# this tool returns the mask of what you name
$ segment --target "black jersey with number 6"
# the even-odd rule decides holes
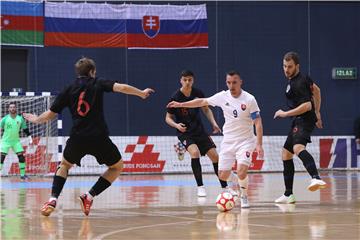
[[[56,98],[50,109],[52,112],[59,113],[66,107],[68,107],[72,116],[73,124],[70,135],[72,137],[85,137],[108,136],[109,132],[104,118],[103,107],[103,92],[112,92],[115,81],[103,80],[97,78],[85,77],[80,77],[75,80],[75,82],[64,89]]]
[[[169,113],[175,115],[175,120],[177,123],[181,123],[185,124],[187,128],[185,134],[177,130],[177,136],[184,134],[191,136],[196,135],[201,135],[205,131],[203,126],[199,112],[200,108],[168,108],[167,111]],[[185,96],[180,90],[180,89],[175,92],[172,96],[170,100],[171,101],[184,102],[192,100],[196,98],[204,98],[202,91],[196,88],[193,88],[189,97]]]

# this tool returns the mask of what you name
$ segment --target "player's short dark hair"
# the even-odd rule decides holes
[[[80,76],[89,76],[91,71],[96,69],[95,61],[91,59],[86,57],[81,57],[75,64],[75,69],[76,73]]]
[[[180,75],[182,76],[180,77],[191,77],[189,76],[194,77],[195,76],[193,72],[189,70],[183,70]]]
[[[16,102],[10,102],[8,105],[9,108],[10,106],[11,105],[15,105],[15,108],[17,106]]]
[[[241,77],[239,72],[235,70],[231,70],[227,72],[226,75],[232,76],[236,75],[239,76],[240,79]]]
[[[289,61],[293,60],[296,65],[300,63],[300,61],[299,54],[295,52],[287,52],[284,56],[283,58],[285,61]]]

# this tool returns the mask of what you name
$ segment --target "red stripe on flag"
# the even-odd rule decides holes
[[[47,46],[75,47],[86,48],[96,48],[117,47],[125,47],[125,34],[104,34],[72,33],[50,32],[45,32],[44,45]]]
[[[126,47],[133,47],[156,48],[175,48],[198,47],[208,47],[208,33],[196,33],[194,34],[159,34],[153,38],[149,38],[143,34],[127,34],[127,38],[128,46]]]
[[[18,30],[39,31],[43,31],[44,29],[44,19],[41,15],[41,17],[37,16],[20,16],[6,15],[2,15],[1,18],[1,29],[4,30]]]
[[[50,32],[45,32],[44,45],[49,46],[75,47],[86,48],[96,48],[117,47],[162,48],[176,48],[199,47],[208,47],[208,33],[190,34],[160,34],[153,38],[149,38],[143,34],[107,34],[85,33],[72,33]]]

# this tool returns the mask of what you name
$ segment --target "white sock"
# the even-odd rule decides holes
[[[86,192],[86,198],[91,201],[92,199],[93,201],[93,196],[88,192]]]
[[[53,200],[57,201],[57,198],[53,197],[50,197],[49,200],[49,202],[53,201]]]
[[[248,176],[246,176],[246,178],[242,180],[239,179],[239,183],[241,192],[241,195],[247,196],[248,182]]]

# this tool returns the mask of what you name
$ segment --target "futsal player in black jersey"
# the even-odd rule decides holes
[[[200,197],[206,197],[206,191],[203,184],[201,164],[200,163],[200,156],[207,155],[213,163],[214,171],[217,176],[218,174],[218,159],[219,159],[215,144],[205,130],[200,117],[200,108],[166,108],[167,110],[165,121],[170,126],[177,129],[177,135],[179,140],[185,147],[189,153],[191,158],[191,167],[198,187],[197,194]],[[173,101],[184,102],[192,100],[196,98],[203,98],[205,97],[202,91],[193,87],[194,79],[194,74],[189,70],[184,70],[181,74],[180,84],[183,86],[173,94],[169,102]],[[202,111],[210,122],[213,128],[213,133],[219,133],[221,130],[215,120],[212,112],[208,106],[201,108]],[[234,196],[239,194],[232,189],[227,187],[227,182],[219,179],[222,188],[227,191],[231,192]]]
[[[316,165],[313,157],[306,149],[306,145],[311,142],[311,134],[315,126],[322,129],[322,123],[320,111],[321,101],[321,97],[320,88],[314,83],[310,77],[301,73],[300,68],[299,57],[297,53],[293,52],[289,52],[284,55],[283,62],[283,70],[288,82],[286,90],[286,96],[289,109],[288,111],[279,110],[275,113],[274,118],[280,117],[282,118],[289,117],[293,117],[292,125],[282,150],[282,157],[284,169],[283,173],[285,185],[285,194],[274,201],[277,203],[295,203],[295,198],[293,194],[294,165],[293,160],[293,155],[296,154],[301,160],[304,166],[312,178],[307,190],[314,191],[326,187],[326,183],[320,179]]]
[[[43,206],[41,210],[42,215],[49,216],[54,210],[56,206],[58,198],[66,181],[70,168],[76,163],[79,167],[82,159],[87,153],[95,157],[99,164],[105,164],[109,167],[88,192],[79,197],[81,207],[85,215],[89,214],[94,197],[98,195],[110,186],[114,180],[118,177],[123,168],[123,163],[121,155],[115,144],[114,145],[109,137],[109,131],[104,118],[103,105],[103,98],[104,92],[115,92],[138,96],[144,99],[148,97],[154,90],[148,88],[141,90],[126,84],[121,84],[114,81],[100,79],[96,77],[96,68],[95,63],[92,59],[84,57],[78,60],[75,65],[77,76],[76,80],[62,91],[56,98],[50,109],[38,116],[27,113],[23,114],[24,118],[31,122],[40,124],[52,119],[65,108],[69,108],[72,117],[73,123],[69,139],[67,140],[63,155],[63,158],[55,173],[53,181],[51,196],[49,200]]]

